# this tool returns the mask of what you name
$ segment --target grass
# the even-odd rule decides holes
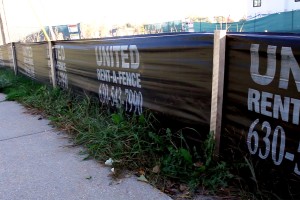
[[[36,109],[48,117],[54,125],[67,132],[72,136],[75,144],[84,146],[88,157],[103,162],[109,158],[114,160],[113,167],[120,172],[124,169],[138,171],[147,177],[150,183],[158,187],[165,192],[170,190],[170,180],[181,184],[185,184],[191,193],[195,192],[199,187],[203,188],[210,193],[218,192],[220,188],[227,188],[229,179],[230,181],[233,177],[226,162],[212,160],[213,156],[214,141],[212,135],[209,133],[207,139],[201,144],[201,148],[197,150],[195,146],[189,146],[186,141],[183,132],[185,130],[173,131],[170,128],[164,129],[152,113],[147,111],[141,116],[129,115],[121,111],[113,112],[100,104],[97,98],[85,95],[77,95],[69,91],[65,91],[42,84],[36,82],[21,75],[15,76],[10,70],[0,69],[0,92],[7,93],[7,99],[17,101],[28,107]]]

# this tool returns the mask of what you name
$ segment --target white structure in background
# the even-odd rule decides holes
[[[194,32],[194,25],[193,20],[190,19],[190,18],[186,18],[182,20],[182,30],[185,32]]]
[[[281,12],[285,12],[289,11],[296,10],[300,9],[300,0],[247,0],[247,14],[248,18],[252,18],[256,16]]]

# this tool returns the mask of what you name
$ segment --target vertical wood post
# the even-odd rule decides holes
[[[16,76],[18,73],[18,69],[16,57],[15,43],[13,41],[11,44],[12,57],[13,61],[13,66],[15,74]]]
[[[2,17],[0,12],[0,24],[1,34],[2,44],[6,44],[6,39],[4,29]]]
[[[52,84],[54,88],[57,86],[56,77],[55,60],[55,53],[53,43],[50,41],[48,41],[49,58],[50,60],[51,75],[52,79]]]
[[[214,39],[213,62],[213,71],[212,86],[211,109],[210,130],[213,134],[215,141],[215,150],[214,154],[217,158],[219,154],[220,142],[221,127],[222,117],[223,94],[223,92],[224,86],[223,88],[224,80],[225,57],[226,41],[226,30],[217,30],[214,34]]]

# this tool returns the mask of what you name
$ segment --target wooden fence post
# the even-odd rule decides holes
[[[217,158],[219,154],[221,129],[222,115],[223,93],[224,76],[225,60],[226,38],[226,30],[217,30],[214,34],[214,39],[213,62],[213,73],[212,86],[211,109],[210,130],[213,134],[215,141],[215,149],[214,154]]]
[[[15,44],[13,41],[11,44],[12,57],[13,61],[13,66],[15,74],[16,76],[18,73],[18,69],[16,57]]]
[[[50,41],[48,41],[49,58],[50,60],[51,75],[52,79],[52,84],[54,88],[57,87],[56,76],[55,61],[55,55],[53,43]]]

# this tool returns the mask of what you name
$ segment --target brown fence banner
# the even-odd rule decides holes
[[[19,72],[25,75],[42,82],[45,83],[50,84],[51,80],[50,67],[49,53],[48,49],[48,45],[45,41],[40,43],[16,43],[15,46],[16,54],[16,58],[18,69]]]
[[[231,158],[233,152],[241,158],[246,157],[253,160],[253,166],[257,172],[256,177],[275,182],[275,177],[280,176],[287,179],[296,181],[299,187],[300,179],[300,136],[299,131],[300,95],[300,37],[293,35],[286,35],[232,34],[227,36],[226,49],[226,67],[224,93],[223,120],[223,135],[221,141],[223,150],[230,154]],[[288,187],[296,186],[293,184]],[[275,176],[274,170],[277,171]]]
[[[144,108],[157,111],[189,121],[196,124],[209,125],[210,115],[212,70],[213,42],[213,34],[183,34],[171,34],[109,38],[94,40],[66,41],[59,41],[55,42],[57,78],[57,85],[63,88],[81,89],[99,94],[98,95],[101,102],[116,108],[122,107],[128,112],[139,114],[143,113]]]
[[[14,69],[13,68],[13,64],[12,49],[11,44],[8,44],[0,46],[0,67],[6,67]]]

